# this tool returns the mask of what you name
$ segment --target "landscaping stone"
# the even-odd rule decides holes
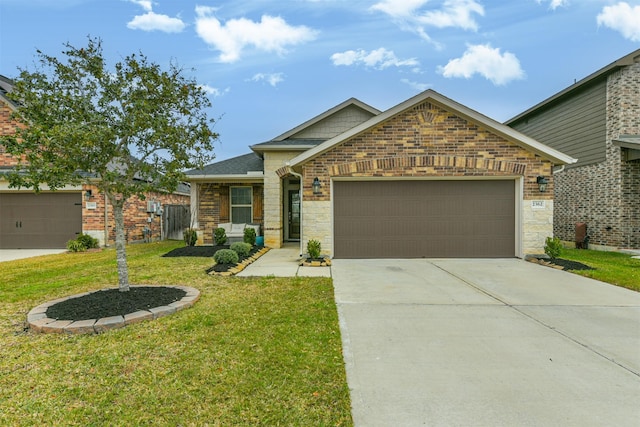
[[[91,333],[95,332],[94,328],[95,322],[96,324],[96,319],[90,319],[88,320],[84,320],[76,321],[67,326],[68,327],[63,328],[65,333],[76,334],[82,334]]]
[[[193,306],[200,296],[200,291],[192,287],[184,286],[163,286],[182,290],[186,293],[184,297],[167,305],[157,307],[146,310],[139,310],[132,313],[95,319],[59,320],[47,317],[48,308],[56,304],[95,293],[88,292],[43,303],[30,311],[27,316],[27,323],[33,332],[50,333],[66,333],[73,334],[100,333],[135,323],[159,318]],[[105,290],[94,291],[99,293]]]
[[[153,320],[154,316],[150,311],[141,310],[133,313],[125,314],[124,319],[125,325],[133,324],[147,320]]]
[[[46,333],[63,333],[65,327],[69,326],[74,321],[66,320],[54,320],[53,322],[47,323],[40,328],[41,332]]]
[[[94,329],[96,333],[106,332],[106,331],[118,328],[125,326],[124,320],[124,316],[114,316],[110,317],[104,318],[98,320],[94,325]]]
[[[175,307],[167,306],[163,306],[159,307],[151,308],[149,311],[153,314],[153,318],[155,319],[168,315],[175,313],[177,311]]]
[[[45,332],[41,329],[45,326],[50,323],[55,322],[55,319],[53,319],[45,317],[45,318],[38,319],[33,321],[29,321],[29,327],[35,332]]]

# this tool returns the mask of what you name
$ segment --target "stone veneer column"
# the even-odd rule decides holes
[[[553,200],[546,199],[538,201],[544,203],[544,208],[539,205],[534,205],[532,200],[523,200],[522,212],[523,216],[522,220],[523,224],[523,235],[522,249],[524,255],[533,254],[544,254],[545,241],[547,237],[553,237],[553,216],[554,204]]]
[[[317,240],[321,243],[322,254],[333,256],[332,214],[331,205],[331,201],[302,201],[302,207],[304,220],[302,232],[303,244],[303,251],[306,251],[307,242],[312,239]]]
[[[278,169],[284,166],[286,162],[296,156],[298,152],[268,152],[264,154],[264,229],[265,246],[273,248],[278,248],[282,247],[283,241],[283,180],[274,172]]]

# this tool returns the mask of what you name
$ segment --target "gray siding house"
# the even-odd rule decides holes
[[[575,237],[575,225],[578,221],[587,223],[591,247],[602,249],[627,248],[640,249],[640,48],[608,65],[506,122],[507,125],[549,146],[578,159],[578,163],[565,165],[554,170],[555,207],[554,212],[554,235],[565,241],[573,241]]]

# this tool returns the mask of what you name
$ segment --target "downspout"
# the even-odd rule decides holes
[[[300,182],[299,190],[300,208],[300,257],[304,256],[303,255],[303,231],[304,227],[303,216],[303,179],[302,175],[295,172],[293,170],[289,165],[287,161],[286,165],[288,168],[289,173],[299,178]]]

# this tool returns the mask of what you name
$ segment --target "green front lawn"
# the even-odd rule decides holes
[[[588,250],[568,249],[566,248],[562,250],[560,258],[581,262],[595,269],[596,270],[577,270],[571,272],[598,280],[637,291],[640,291],[640,259],[632,259],[631,255],[614,252],[608,252]]]
[[[82,292],[116,285],[115,254],[112,250],[95,253],[65,254],[1,263],[0,271],[0,425],[172,425],[195,426],[265,425],[352,426],[349,396],[341,350],[341,342],[331,280],[324,278],[222,278],[203,274],[213,261],[202,258],[161,258],[163,254],[183,243],[170,242],[128,246],[131,283],[139,284],[182,284],[199,288],[201,297],[194,307],[157,320],[133,325],[103,334],[79,336],[34,334],[23,330],[27,312],[34,306],[49,300]]]

